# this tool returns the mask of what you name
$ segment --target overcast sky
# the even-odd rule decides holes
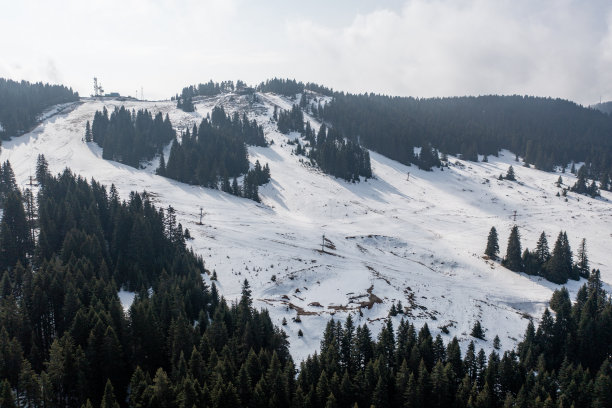
[[[312,0],[308,1],[276,0],[96,0],[54,1],[0,0],[0,77],[59,83],[71,86],[83,96],[92,94],[92,79],[96,75],[107,90],[132,95],[143,86],[145,98],[167,98],[181,90],[183,86],[213,80],[242,79],[251,84],[276,76],[320,83],[339,90],[422,97],[491,94],[523,94],[568,98],[584,105],[612,99],[612,1],[526,0]]]

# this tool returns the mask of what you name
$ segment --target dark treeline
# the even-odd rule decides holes
[[[0,138],[5,139],[11,136],[20,134],[30,129],[36,122],[39,115],[47,108],[53,105],[63,103],[75,101],[79,100],[79,95],[70,88],[60,85],[53,85],[40,83],[32,83],[25,81],[18,82],[0,78]]]
[[[219,82],[213,82],[211,79],[209,82],[196,85],[191,85],[182,89],[180,96],[178,94],[172,99],[177,100],[180,98],[202,96],[214,96],[223,93],[233,92],[234,90],[246,87],[246,85],[243,81],[239,80],[235,83],[231,80]]]
[[[395,332],[389,319],[375,341],[366,325],[355,327],[349,318],[343,327],[339,322],[330,322],[323,335],[320,352],[310,357],[302,364],[297,381],[296,398],[299,407],[415,407],[419,408],[474,407],[480,408],[509,407],[609,407],[612,402],[612,366],[608,358],[612,350],[612,302],[602,289],[598,271],[594,271],[588,284],[582,287],[577,294],[576,302],[572,304],[565,288],[555,291],[551,300],[552,313],[546,308],[538,329],[530,322],[525,333],[525,337],[516,350],[506,351],[501,355],[495,350],[487,356],[483,350],[477,351],[472,341],[463,355],[456,337],[445,346],[439,334],[434,340],[426,324],[418,332],[414,326],[403,320]]]
[[[299,155],[306,155],[325,173],[350,181],[358,181],[360,176],[368,178],[372,177],[369,152],[351,140],[347,140],[334,128],[329,129],[323,124],[316,135],[309,122],[304,125],[304,117],[303,112],[298,105],[293,105],[291,111],[274,111],[273,118],[277,120],[278,130],[282,133],[287,134],[293,131],[301,133],[309,144],[310,149],[301,146],[299,139],[295,142],[297,146],[295,152]]]
[[[67,170],[56,177],[49,175],[43,157],[37,169],[41,182],[38,200],[39,237],[34,248],[19,248],[16,264],[3,266],[0,286],[0,401],[3,407],[25,406],[32,407],[191,407],[288,406],[293,398],[295,371],[288,349],[285,334],[273,326],[267,312],[253,310],[249,290],[246,280],[240,302],[229,305],[218,293],[215,286],[209,287],[201,280],[205,270],[202,260],[186,249],[182,228],[176,221],[172,209],[158,210],[151,204],[146,194],[131,193],[128,201],[120,201],[113,187],[109,190],[94,181],[90,183]],[[123,312],[117,293],[121,286],[138,289],[138,293],[128,313]],[[4,231],[14,220],[5,213],[0,229]],[[10,193],[4,201],[6,209],[12,199]],[[17,202],[23,214],[25,203]]]
[[[315,136],[314,130],[310,128],[309,122],[304,133],[306,139],[311,147],[307,154],[321,169],[325,173],[350,181],[358,181],[360,176],[371,179],[372,175],[369,152],[351,140],[347,140],[334,128],[328,129],[323,123]],[[306,152],[305,147],[303,150],[298,140],[298,147],[296,153]]]
[[[167,114],[165,119],[160,111],[154,117],[148,110],[130,111],[123,106],[113,111],[109,117],[106,108],[101,111],[96,111],[91,127],[87,121],[85,132],[86,141],[93,141],[103,148],[103,159],[114,160],[137,168],[141,160],[149,160],[162,151],[163,147],[175,138],[175,132]]]
[[[223,107],[214,107],[210,119],[205,118],[198,128],[195,124],[192,131],[188,131],[182,136],[180,144],[176,139],[173,144],[166,164],[162,156],[158,174],[184,182],[218,189],[221,182],[221,190],[240,196],[259,201],[256,182],[263,181],[268,182],[270,177],[269,169],[266,165],[267,177],[249,173],[249,166],[247,144],[267,146],[263,133],[263,128],[254,121],[249,121],[246,115],[240,116],[237,112],[231,116],[226,114]],[[229,179],[238,177],[246,173],[243,186],[237,186],[237,179],[230,186]]]
[[[284,134],[287,134],[294,131],[296,132],[303,133],[304,131],[304,116],[302,111],[298,105],[293,105],[290,111],[281,110],[279,113],[275,107],[273,118],[277,120],[277,126],[279,131]]]
[[[241,116],[237,111],[232,115],[227,114],[222,106],[216,106],[212,111],[210,120],[213,126],[226,131],[234,138],[241,140],[248,145],[259,146],[263,146],[264,147],[268,145],[264,136],[263,127],[258,125],[255,120],[249,121],[245,113]]]
[[[561,284],[567,283],[568,279],[577,280],[581,278],[589,278],[589,264],[586,246],[586,239],[582,240],[577,254],[577,258],[575,262],[566,231],[559,232],[551,253],[546,234],[542,232],[533,250],[526,249],[522,251],[519,231],[516,225],[511,230],[508,240],[506,255],[502,260],[502,265],[515,272],[524,272],[530,275],[538,275],[554,283]],[[499,252],[498,237],[496,229],[492,227],[489,233],[485,253],[490,259],[497,259]]]
[[[207,83],[201,83],[197,85],[193,85],[183,88],[182,93],[170,98],[177,101],[177,108],[181,109],[186,112],[192,112],[196,109],[193,104],[193,98],[199,96],[213,96],[236,91],[238,92],[242,92],[248,89],[248,88],[245,82],[241,80],[237,80],[235,84],[232,80],[216,83],[211,80]]]
[[[328,96],[332,96],[335,94],[333,90],[324,86],[313,83],[307,83],[299,82],[294,79],[285,79],[273,78],[261,83],[257,86],[257,90],[261,92],[270,92],[289,97],[295,97],[297,94],[304,93],[304,90],[309,90],[316,93]]]
[[[114,190],[75,176],[68,169],[55,178],[48,173],[45,158],[39,158],[37,172],[41,185],[38,200],[39,237],[33,249],[21,248],[16,264],[3,268],[0,284],[0,398],[3,406],[56,407],[241,407],[477,407],[609,407],[612,400],[612,367],[608,358],[612,352],[612,300],[602,288],[599,271],[594,269],[572,305],[566,288],[555,291],[537,329],[530,321],[519,348],[502,353],[478,351],[472,341],[463,354],[456,337],[445,345],[440,335],[434,339],[426,324],[419,330],[403,319],[395,331],[389,318],[375,340],[366,324],[355,327],[350,316],[344,325],[331,321],[324,332],[320,351],[303,362],[297,379],[285,334],[273,325],[266,311],[253,310],[249,285],[245,280],[240,300],[230,305],[220,297],[215,286],[209,288],[200,277],[205,271],[202,260],[186,249],[182,228],[176,221],[172,210],[156,210],[145,194],[131,193],[128,201],[121,202]],[[122,284],[139,288],[128,314],[123,311],[116,292]],[[16,186],[5,186],[2,178],[2,191],[16,190]],[[4,215],[0,231],[10,221]],[[22,214],[27,205],[20,201]]]
[[[593,180],[588,184],[588,178],[589,172],[586,166],[581,166],[577,173],[578,178],[574,185],[570,187],[570,191],[580,194],[588,195],[594,198],[600,196],[600,187],[604,190],[609,190],[612,188],[611,183],[610,173],[606,172],[600,172],[599,178],[600,186]]]
[[[257,86],[257,90],[261,92],[270,92],[290,97],[294,96],[304,91],[304,84],[293,79],[284,79],[274,78],[261,83]]]
[[[357,138],[362,145],[403,163],[417,163],[412,147],[430,145],[447,154],[459,155],[468,160],[477,160],[477,154],[496,155],[500,149],[508,149],[524,157],[525,161],[541,169],[550,171],[557,165],[565,166],[571,162],[587,162],[588,177],[598,179],[601,173],[610,173],[612,169],[612,138],[612,117],[596,110],[584,108],[571,102],[558,99],[516,96],[488,96],[421,99],[375,95],[336,94],[332,101],[314,112],[350,138]]]
[[[270,180],[270,170],[267,163],[262,167],[259,161],[257,160],[253,169],[250,169],[245,175],[243,179],[242,185],[239,184],[236,177],[234,177],[231,185],[228,176],[223,177],[221,184],[221,190],[234,195],[260,202],[258,187],[262,185],[267,184]]]

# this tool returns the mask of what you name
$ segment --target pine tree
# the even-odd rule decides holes
[[[522,270],[521,248],[519,231],[516,225],[512,229],[508,240],[507,251],[506,256],[503,261],[503,265],[509,269],[513,271],[518,272]]]
[[[592,407],[596,408],[612,407],[612,382],[610,364],[609,360],[607,358],[603,363],[596,377],[593,389],[594,398]]]
[[[116,400],[113,387],[109,378],[107,380],[105,387],[103,396],[100,407],[103,408],[119,408],[119,405]]]
[[[85,137],[85,141],[87,142],[91,142],[93,139],[90,123],[91,122],[87,121],[86,126]]]
[[[474,325],[471,332],[471,336],[476,338],[479,339],[484,340],[485,338],[484,332],[482,328],[481,324],[479,320],[477,320]]]
[[[165,153],[161,152],[159,162],[158,169],[157,167],[156,174],[157,174],[161,176],[165,176],[166,170],[166,166],[165,161],[164,154]]]
[[[496,259],[499,252],[498,237],[495,227],[491,227],[491,229],[488,236],[486,250],[485,248],[485,253],[488,257],[492,259]]]
[[[0,386],[0,406],[3,408],[16,408],[17,406],[15,402],[15,398],[11,389],[10,384],[8,380],[3,380]]]
[[[43,154],[39,154],[37,159],[36,172],[36,178],[39,184],[39,185],[44,186],[45,179],[49,176],[48,162]]]
[[[14,267],[20,261],[23,265],[27,265],[27,254],[32,254],[33,250],[33,244],[28,223],[22,201],[21,196],[18,192],[9,192],[4,201],[4,209],[2,218],[0,222],[0,270]]]
[[[589,278],[589,263],[587,255],[586,246],[586,240],[587,239],[583,238],[580,246],[578,252],[578,257],[577,266],[579,273],[580,277],[587,279]]]
[[[244,305],[245,308],[250,309],[252,306],[252,302],[250,285],[247,279],[244,279],[242,287],[240,304]]]
[[[567,238],[567,235],[561,231],[558,236],[550,259],[545,266],[545,278],[554,283],[562,284],[567,282],[568,278],[574,278],[572,260],[572,255]]]
[[[570,191],[575,192],[579,194],[587,194],[589,190],[587,186],[586,173],[585,166],[582,166],[578,172],[578,178],[576,182],[570,189]]]
[[[42,396],[41,393],[41,387],[40,378],[33,369],[31,364],[27,359],[23,359],[21,370],[19,377],[18,389],[20,390],[20,400],[27,406],[40,406]]]
[[[514,181],[516,180],[514,171],[513,166],[509,166],[505,178],[507,180]]]
[[[494,349],[499,350],[501,346],[501,344],[500,339],[498,335],[496,335],[493,341],[493,345]]]
[[[237,181],[236,177],[233,178],[231,189],[231,194],[232,194],[236,196],[240,196],[241,194],[240,188]]]
[[[537,242],[536,249],[534,254],[536,259],[540,266],[544,265],[550,258],[550,254],[547,240],[545,232],[542,232]]]

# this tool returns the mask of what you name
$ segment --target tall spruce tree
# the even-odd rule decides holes
[[[487,244],[485,251],[485,253],[488,257],[492,259],[496,259],[499,252],[498,235],[495,227],[491,227],[490,231],[488,235]]]
[[[50,175],[48,166],[48,162],[43,154],[39,154],[37,158],[36,171],[36,178],[40,186],[44,186],[46,178]]]
[[[561,231],[558,236],[550,259],[546,264],[544,277],[554,283],[561,284],[566,283],[569,278],[577,279],[573,271],[572,256],[571,249],[565,232]]]
[[[516,272],[521,271],[523,267],[522,263],[521,252],[521,248],[520,237],[518,229],[516,225],[512,228],[508,241],[506,256],[503,261],[503,265],[509,269]]]
[[[17,191],[13,191],[8,193],[4,201],[3,215],[0,224],[0,270],[11,269],[20,261],[24,266],[27,262],[26,258],[27,254],[32,254],[33,245],[25,210],[23,204],[21,194]]]
[[[90,123],[91,122],[87,121],[86,126],[85,137],[85,141],[87,142],[91,142],[93,139]]]
[[[156,174],[157,174],[161,176],[165,176],[166,168],[165,160],[163,151],[162,153],[161,151],[159,162],[158,169],[157,167]]]
[[[536,245],[535,253],[534,254],[537,261],[541,267],[549,260],[550,256],[549,248],[545,232],[543,231],[540,236]]]
[[[589,264],[586,247],[586,240],[587,239],[583,238],[580,245],[578,252],[578,258],[576,266],[578,270],[580,277],[587,279],[589,278]]]
[[[514,181],[516,180],[515,173],[513,167],[514,166],[509,166],[505,178],[507,180]]]

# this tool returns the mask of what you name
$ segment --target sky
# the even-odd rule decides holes
[[[253,85],[272,77],[293,78],[355,93],[371,92],[402,96],[429,97],[493,94],[516,94],[565,98],[585,105],[612,99],[612,2],[597,0],[580,1],[562,0],[315,0],[297,2],[289,0],[70,0],[60,1],[0,0],[0,77],[66,84],[86,97],[93,92],[93,76],[97,77],[107,91],[135,96],[143,88],[145,99],[167,99],[188,85],[203,82],[241,79]]]

